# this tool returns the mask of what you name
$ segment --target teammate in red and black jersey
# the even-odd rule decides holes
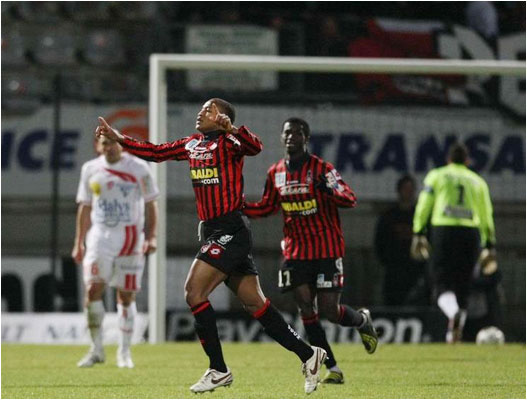
[[[185,160],[189,162],[191,177],[196,198],[198,214],[201,221],[200,230],[202,245],[190,269],[185,285],[185,298],[195,318],[195,329],[210,360],[209,368],[198,382],[189,389],[194,392],[203,392],[230,385],[233,380],[232,374],[225,364],[217,330],[215,313],[208,299],[211,292],[223,281],[239,297],[245,308],[264,326],[266,333],[287,349],[295,353],[304,364],[305,392],[310,393],[316,389],[321,365],[327,356],[325,350],[305,343],[264,296],[259,284],[258,275],[252,256],[252,238],[247,217],[241,211],[243,204],[243,157],[258,154],[262,148],[261,140],[244,126],[237,128],[233,125],[235,113],[232,105],[224,100],[215,98],[207,101],[197,115],[196,128],[199,132],[179,140],[158,145],[143,141],[138,141],[121,134],[110,126],[100,117],[95,136],[105,136],[117,141],[129,152],[148,161]]]
[[[364,345],[368,353],[374,353],[377,345],[377,335],[373,327],[369,311],[365,308],[358,311],[339,303],[343,285],[343,273],[342,258],[344,254],[344,240],[338,211],[338,207],[353,208],[356,204],[356,196],[331,164],[314,155],[308,154],[307,147],[310,132],[308,123],[300,118],[290,118],[284,122],[281,137],[286,153],[285,158],[272,165],[268,171],[262,199],[257,202],[246,202],[243,213],[252,218],[264,217],[275,213],[282,209],[284,221],[282,248],[285,261],[279,272],[279,285],[283,291],[292,290],[301,314],[305,329],[311,344],[324,348],[328,354],[326,362],[328,373],[323,383],[344,383],[343,375],[337,364],[320,322],[315,299],[321,316],[334,323],[358,328]]]

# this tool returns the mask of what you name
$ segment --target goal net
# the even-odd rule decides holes
[[[356,84],[363,84],[368,94],[368,83],[373,88],[366,97],[351,104],[343,100],[334,105],[325,102],[306,104],[301,97],[284,105],[280,99],[269,104],[258,104],[249,100],[236,105],[239,123],[247,125],[262,138],[265,148],[261,154],[245,162],[245,193],[254,200],[260,195],[267,168],[282,156],[279,137],[282,122],[291,115],[305,118],[310,124],[312,132],[311,151],[333,163],[358,194],[359,201],[370,200],[386,201],[394,198],[394,182],[405,172],[411,173],[420,181],[426,171],[442,162],[447,145],[456,138],[464,141],[471,150],[475,167],[489,182],[494,200],[521,203],[525,201],[524,120],[518,121],[494,109],[464,106],[462,101],[472,94],[456,89],[455,85],[446,89],[437,82],[462,77],[481,82],[492,76],[499,76],[497,94],[516,93],[523,82],[523,94],[507,98],[504,106],[525,112],[525,63],[517,61],[341,58],[173,54],[153,54],[150,58],[149,117],[150,142],[159,143],[185,136],[194,131],[195,116],[206,99],[169,104],[167,98],[167,73],[171,71],[251,71],[255,73],[282,73],[333,74],[337,82],[345,76],[363,76]],[[165,341],[166,295],[175,289],[167,283],[167,246],[178,247],[181,231],[193,238],[197,219],[186,166],[174,166],[161,163],[153,165],[154,175],[160,187],[158,237],[158,251],[150,256],[148,295],[150,327],[149,342],[156,343]],[[368,217],[357,213],[352,223],[343,222],[345,234],[351,240],[361,241],[355,227],[362,226],[368,233],[372,224]],[[385,105],[375,105],[379,95],[396,96],[398,90],[413,94],[413,101]],[[180,196],[190,199],[181,214],[167,209],[167,198]],[[277,231],[255,228],[255,242],[261,237],[278,246]],[[446,96],[459,103],[460,107],[442,107],[437,105]],[[390,81],[383,90],[372,74],[388,76]],[[434,98],[427,107],[422,104],[424,90]],[[218,96],[230,101],[229,92],[218,92]],[[513,223],[503,229],[514,233]],[[183,298],[180,281],[177,296]],[[436,79],[418,79],[425,75]],[[174,242],[167,244],[167,236]],[[176,214],[171,218],[167,217],[168,213]]]

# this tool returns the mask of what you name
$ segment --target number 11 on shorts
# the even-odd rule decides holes
[[[290,272],[289,270],[279,270],[279,275],[278,280],[279,278],[278,286],[281,287],[288,287],[291,285]]]

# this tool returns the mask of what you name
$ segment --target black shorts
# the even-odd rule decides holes
[[[479,255],[480,249],[480,237],[478,229],[466,227],[434,226],[431,230],[431,244],[432,248],[431,261],[432,273],[438,294],[448,291],[453,291],[456,295],[458,303],[461,308],[466,308],[471,284],[473,271]]]
[[[250,230],[248,218],[238,211],[204,222],[200,224],[200,235],[202,245],[196,256],[196,258],[204,261],[228,275],[259,275],[252,256],[252,235]]]
[[[285,260],[279,272],[278,285],[282,292],[286,292],[299,286],[305,284],[315,287],[317,291],[327,291],[342,292],[344,280],[342,258],[336,259],[299,260]]]

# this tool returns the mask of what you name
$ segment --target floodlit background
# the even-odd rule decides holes
[[[238,54],[300,56],[525,60],[525,2],[48,2],[2,2],[2,342],[84,342],[81,274],[70,258],[75,228],[75,196],[82,163],[94,157],[93,132],[99,114],[125,133],[141,138],[147,137],[149,54],[158,53]],[[500,276],[473,289],[469,311],[466,340],[474,340],[475,332],[484,325],[499,325],[509,341],[525,341],[525,77],[503,76],[331,74],[193,71],[168,73],[168,137],[173,140],[193,132],[196,112],[209,97],[224,97],[237,107],[237,124],[245,124],[262,137],[265,148],[259,156],[245,159],[245,196],[252,201],[260,197],[267,168],[284,155],[279,140],[282,121],[291,116],[305,117],[312,129],[311,151],[332,162],[358,195],[358,208],[340,211],[347,247],[343,301],[353,306],[370,306],[384,342],[443,341],[446,321],[434,304],[424,268],[406,268],[405,261],[389,266],[382,263],[374,241],[379,216],[396,203],[396,181],[404,174],[414,175],[419,191],[425,172],[444,163],[447,146],[457,138],[464,141],[472,153],[472,167],[488,181],[494,203]],[[185,163],[168,163],[167,270],[167,336],[169,340],[193,339],[192,319],[183,301],[183,281],[198,246],[196,209]],[[293,300],[276,289],[282,221],[280,215],[253,222],[254,252],[265,294],[294,322],[296,317]],[[228,340],[262,339],[259,331],[237,329],[236,321],[244,318],[237,300],[222,287],[210,298],[219,314],[221,337]],[[52,316],[39,320],[45,329],[29,330],[33,313],[77,313],[71,319]],[[341,342],[358,340],[349,330],[327,326],[329,339]],[[398,301],[388,301],[383,290],[406,274]],[[141,312],[148,312],[146,273],[137,306]],[[410,238],[409,226],[402,224],[396,230],[400,238]],[[107,310],[114,310],[113,292],[108,292]],[[115,329],[111,318],[106,329]]]

